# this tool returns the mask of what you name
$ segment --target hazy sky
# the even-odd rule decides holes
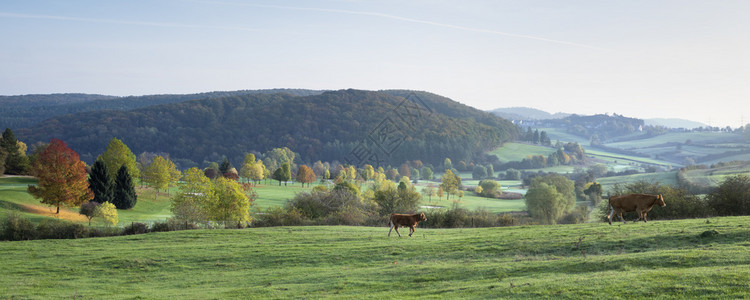
[[[276,88],[339,89],[412,89],[433,92],[480,109],[523,106],[549,111],[585,114],[616,113],[639,118],[685,118],[717,126],[740,126],[750,121],[750,1],[629,0],[615,1],[504,0],[476,1],[367,1],[363,0],[315,1],[200,1],[178,0],[68,1],[0,0],[0,95],[77,92],[116,95],[134,95]]]

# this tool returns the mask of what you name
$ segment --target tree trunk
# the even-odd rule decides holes
[[[57,208],[56,214],[59,214],[59,211],[60,207],[58,203]]]

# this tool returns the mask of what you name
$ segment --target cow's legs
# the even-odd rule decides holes
[[[611,208],[611,212],[608,216],[608,221],[611,226],[612,223],[612,219],[615,213],[615,212],[614,208]]]
[[[412,234],[416,231],[415,230],[414,226],[410,226],[410,231],[409,235],[411,238]]]
[[[647,223],[647,212],[643,212],[643,219],[644,223]]]
[[[620,211],[618,211],[617,214],[620,218],[622,220],[623,224],[626,224],[626,222],[622,215],[622,212]]]
[[[394,224],[394,228],[397,233],[399,237],[401,237],[400,232],[399,233],[398,228],[399,226]]]
[[[398,233],[398,226],[395,226],[395,225],[392,220],[388,223],[390,223],[390,229],[388,235],[389,238],[390,236],[390,235],[393,229],[395,228],[397,233]],[[400,238],[400,234],[399,232],[399,236]]]

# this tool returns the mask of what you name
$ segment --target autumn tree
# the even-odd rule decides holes
[[[420,193],[416,191],[415,187],[405,182],[400,182],[397,187],[392,181],[386,181],[374,194],[374,200],[378,205],[380,215],[383,216],[393,213],[403,213],[415,211],[421,197]]]
[[[431,197],[433,196],[437,196],[437,191],[434,185],[432,184],[428,184],[427,186],[423,188],[421,193],[425,196],[427,196],[430,202],[431,200],[432,202]]]
[[[200,169],[194,167],[185,171],[183,179],[179,184],[179,192],[171,199],[171,211],[177,220],[191,223],[202,222],[208,219],[208,203],[212,202],[215,195],[212,184],[211,179],[206,176]]]
[[[59,214],[60,205],[65,205],[75,207],[94,198],[94,196],[89,187],[85,165],[80,159],[78,154],[71,149],[62,141],[58,139],[52,139],[49,144],[39,156],[31,167],[31,174],[38,178],[37,186],[29,185],[28,190],[30,194],[36,198],[42,198],[41,203],[57,206],[57,213]]]
[[[454,174],[450,169],[447,169],[441,178],[441,182],[440,186],[447,195],[447,199],[449,199],[449,195],[457,195],[459,189],[461,185],[461,180],[459,176]]]
[[[109,175],[106,164],[104,164],[101,160],[97,160],[91,168],[91,173],[88,178],[89,186],[94,196],[93,201],[100,204],[106,202],[113,202],[114,194],[114,184]]]
[[[185,171],[184,180],[180,182],[180,191],[172,199],[171,210],[177,220],[188,222],[202,222],[210,220],[216,221],[241,223],[250,221],[249,209],[254,199],[254,192],[244,190],[237,181],[220,177],[213,181],[208,178],[198,168],[192,168]]]
[[[101,217],[105,219],[105,221],[108,225],[110,224],[114,226],[119,222],[118,213],[115,205],[109,202],[106,202],[96,207],[95,216]]]
[[[328,169],[324,163],[319,160],[313,164],[312,168],[317,177],[324,177],[325,171],[328,170]]]
[[[137,201],[137,195],[135,189],[135,185],[126,166],[122,165],[117,173],[114,184],[114,200],[112,203],[119,209],[131,209],[136,205]]]
[[[267,173],[266,168],[262,161],[258,159],[251,170],[249,178],[253,180],[257,183],[265,178]]]
[[[368,164],[365,164],[363,167],[361,174],[362,178],[366,181],[368,180],[372,180],[374,176],[375,172],[375,171],[372,165]]]
[[[402,176],[411,177],[411,169],[409,165],[410,164],[404,163],[399,167],[399,174]]]
[[[300,166],[297,173],[296,180],[297,181],[301,183],[303,187],[306,182],[309,185],[316,180],[316,176],[311,168],[305,165],[300,165]]]
[[[116,173],[122,165],[126,166],[132,178],[140,178],[141,175],[136,163],[136,157],[127,146],[123,142],[116,138],[112,138],[104,153],[99,156],[96,160],[102,160],[107,166],[110,178],[116,178]]]
[[[176,168],[175,164],[170,160],[161,156],[156,156],[152,161],[150,165],[146,167],[144,174],[144,179],[147,185],[155,189],[155,199],[157,196],[159,189],[168,189],[170,184],[179,180],[181,173]]]
[[[241,168],[240,169],[239,174],[240,178],[244,178],[249,181],[250,180],[251,180],[253,170],[255,167],[255,163],[256,163],[254,154],[245,154],[245,159]]]
[[[212,198],[213,201],[208,204],[208,212],[209,218],[215,221],[230,222],[236,222],[238,227],[244,222],[249,222],[251,219],[249,212],[250,207],[252,203],[250,199],[237,181],[225,178],[219,178],[213,182],[213,187],[216,197]]]

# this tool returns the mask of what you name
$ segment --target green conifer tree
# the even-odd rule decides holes
[[[119,209],[128,209],[133,208],[136,204],[137,200],[137,196],[135,191],[135,187],[131,176],[129,172],[127,167],[124,165],[118,170],[114,185],[115,185],[114,194],[115,199],[113,203]]]
[[[103,161],[97,160],[91,168],[91,173],[88,180],[90,188],[94,194],[94,199],[90,200],[100,204],[106,202],[114,202],[114,182],[110,179],[107,168]]]

